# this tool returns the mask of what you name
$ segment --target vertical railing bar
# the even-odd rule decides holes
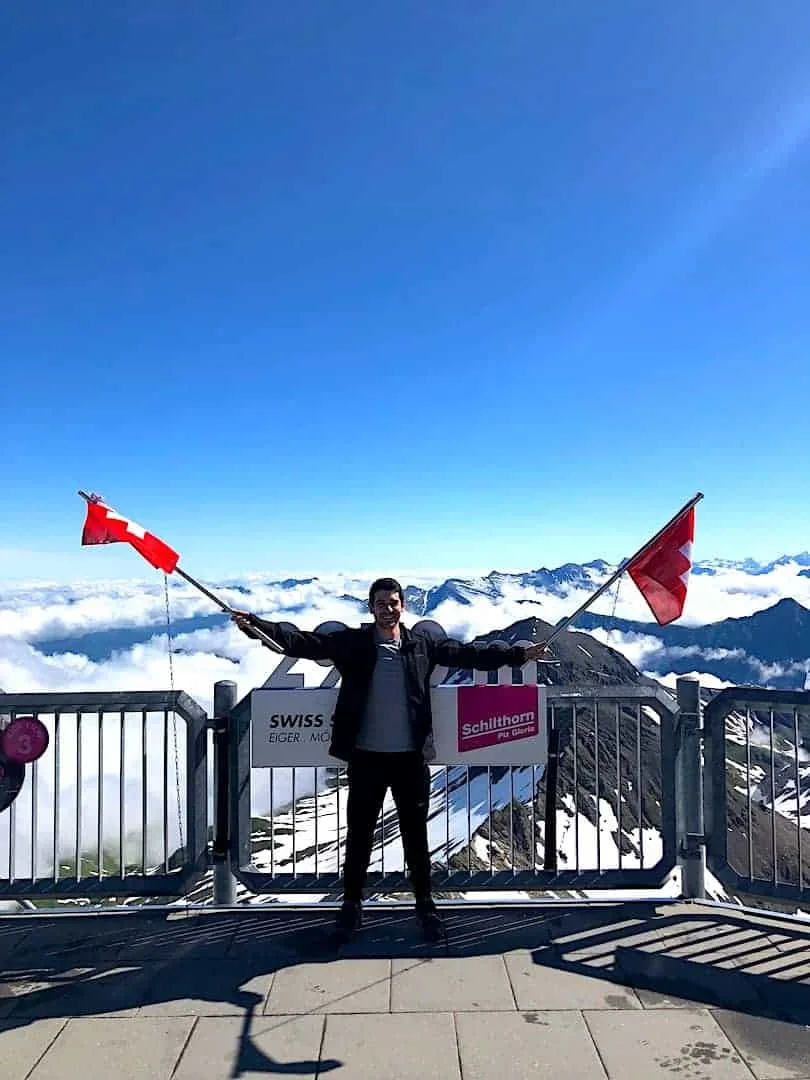
[[[126,877],[125,841],[126,814],[125,783],[126,757],[126,733],[125,713],[122,709],[119,714],[119,740],[120,752],[119,787],[119,851],[120,875],[122,879]]]
[[[800,890],[804,889],[803,876],[803,863],[802,840],[800,784],[799,755],[799,736],[798,706],[794,705],[793,712],[794,742],[794,763],[796,798],[796,831],[798,866],[798,885]]]
[[[30,870],[30,881],[34,883],[37,879],[37,849],[38,845],[37,828],[38,777],[38,760],[35,760],[32,765],[31,804],[31,847]],[[34,715],[40,720],[39,712],[35,711]]]
[[[602,867],[601,858],[601,814],[599,760],[599,732],[598,699],[594,698],[593,703],[594,729],[594,771],[595,793],[596,827],[596,852],[597,870],[601,871]]]
[[[292,809],[292,850],[293,878],[297,877],[297,809],[296,778],[297,770],[293,765],[292,770],[292,783],[291,787]]]
[[[514,789],[514,766],[508,766],[510,779],[510,805],[509,812],[510,834],[510,864],[513,878],[515,874],[515,854],[514,831],[514,806],[515,802]]]
[[[445,854],[446,870],[448,876],[450,873],[450,811],[449,772],[449,766],[445,764],[445,813],[446,835],[446,850]]]
[[[10,883],[14,883],[16,876],[16,855],[15,850],[16,820],[16,804],[13,800],[9,809],[8,821],[9,837],[7,863],[8,861],[6,880]],[[12,711],[9,718],[12,721],[15,717],[15,713]]]
[[[335,768],[335,772],[336,824],[336,870],[338,878],[341,872],[341,859],[340,855],[341,847],[341,813],[340,809],[341,791],[341,766]]]
[[[575,847],[575,868],[578,874],[580,869],[579,816],[579,790],[578,767],[578,737],[577,714],[577,702],[572,701],[572,731],[573,753],[573,776],[574,798],[574,825]]]
[[[536,774],[536,765],[531,765],[531,806],[532,810],[531,819],[531,837],[530,841],[531,847],[531,864],[530,868],[533,875],[536,870],[536,835],[537,831],[536,824],[536,812],[537,808],[536,789],[537,785]]]
[[[10,883],[14,883],[16,876],[16,845],[15,841],[16,835],[16,804],[12,801],[9,811],[9,835],[8,858],[8,866],[7,879]]]
[[[384,796],[383,803],[379,817],[380,841],[381,873],[383,880],[383,888],[384,890],[385,866],[385,803],[386,799]]]
[[[315,845],[314,868],[315,875],[318,876],[319,831],[319,815],[320,811],[318,783],[318,771],[317,766],[313,768],[313,778],[315,809],[315,824],[314,828],[315,836]]]
[[[468,874],[472,874],[472,844],[471,821],[471,802],[470,779],[470,770],[469,765],[465,766],[466,776],[466,800],[467,822],[467,834]]]
[[[104,809],[103,772],[104,743],[103,726],[103,709],[99,707],[98,714],[98,772],[97,776],[98,788],[97,823],[97,850],[98,872],[99,882],[103,879],[104,870],[103,841],[103,817]]]
[[[488,803],[488,822],[489,870],[491,877],[493,873],[493,846],[492,821],[492,789],[491,766],[487,764]]]
[[[274,829],[275,817],[274,794],[274,783],[275,767],[269,769],[270,776],[269,780],[270,788],[270,828],[271,850],[271,877],[275,875],[275,850]]]
[[[82,880],[82,864],[81,845],[82,835],[81,831],[82,817],[82,804],[81,799],[82,785],[82,715],[80,711],[76,713],[76,740],[77,762],[76,775],[77,779],[76,786],[76,823],[75,846],[75,873],[77,882]]]
[[[169,818],[168,803],[168,757],[169,735],[169,710],[164,708],[163,747],[163,831],[164,873],[169,873],[169,855],[168,848],[169,844],[168,825]]]
[[[775,887],[778,883],[777,851],[776,830],[776,812],[775,765],[774,742],[774,711],[772,705],[769,710],[770,769],[771,789],[771,820],[772,842],[772,882]]]
[[[618,700],[615,705],[616,765],[617,787],[617,823],[618,845],[618,870],[622,869],[623,852],[622,847],[622,784],[621,761],[621,705]]]
[[[551,712],[550,720],[551,726],[550,730],[554,730],[558,732],[557,739],[559,738],[559,720],[557,714],[557,705],[553,701],[550,706]],[[536,820],[539,803],[537,796],[537,788],[536,777],[533,776],[534,783],[533,790],[533,802],[534,806],[533,817],[533,821]],[[537,844],[535,835],[533,842],[533,869],[536,873],[537,867]],[[549,827],[548,822],[544,820],[544,835],[543,839],[544,847],[544,860],[548,839],[548,831]],[[547,761],[545,769],[545,778],[546,786],[548,789],[549,762]],[[559,742],[557,742],[558,751],[559,753]],[[553,812],[556,816],[556,807]]]
[[[754,881],[753,840],[753,832],[751,786],[751,745],[750,736],[751,718],[750,707],[746,707],[746,785],[748,852],[748,868],[749,880]]]
[[[60,870],[59,859],[60,809],[60,744],[61,740],[60,731],[60,714],[58,710],[54,714],[54,823],[53,846],[53,879],[54,883],[58,882]]]
[[[148,825],[147,816],[148,793],[147,780],[147,713],[144,708],[141,712],[141,791],[142,798],[141,809],[141,826],[142,830],[141,841],[141,858],[142,874],[146,875],[148,854],[147,849],[147,829]]]
[[[642,713],[641,704],[637,702],[636,707],[637,735],[637,745],[636,749],[637,759],[637,798],[639,829],[639,858],[640,868],[644,869],[644,833],[643,810],[643,787],[642,764]]]
[[[38,846],[38,814],[39,782],[39,761],[35,760],[32,767],[32,801],[31,824],[32,847],[31,856],[31,882],[36,883],[38,876],[38,860],[37,856]]]

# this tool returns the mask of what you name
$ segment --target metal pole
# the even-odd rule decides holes
[[[588,598],[575,612],[556,627],[546,641],[547,645],[554,641],[560,635],[588,608],[602,595],[622,576],[632,563],[638,559],[654,545],[662,535],[705,496],[699,492],[686,504],[649,540],[635,553],[628,559],[624,561],[614,574]]]
[[[557,726],[556,709],[552,708],[552,723],[548,735],[548,757],[545,778],[546,782],[545,805],[544,870],[557,872],[557,834],[556,825],[559,749],[559,730]]]
[[[216,683],[214,689],[213,753],[214,757],[214,812],[215,816],[213,846],[213,901],[215,906],[233,906],[236,902],[236,881],[231,870],[230,847],[229,737],[230,733],[230,715],[237,701],[237,687],[235,682],[224,680]]]
[[[225,603],[193,577],[186,572],[178,565],[175,569],[177,573],[215,603],[224,611],[232,614],[235,610]],[[276,653],[282,654],[283,650],[263,631],[259,627],[251,626],[248,635],[260,641]]]
[[[678,819],[679,861],[682,873],[682,891],[685,898],[705,899],[705,876],[706,856],[703,793],[702,741],[702,723],[699,680],[692,678],[678,678],[677,683],[677,698],[680,710],[677,728],[676,773],[676,803]]]

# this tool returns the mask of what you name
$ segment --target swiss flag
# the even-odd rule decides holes
[[[172,573],[176,567],[180,556],[163,541],[136,523],[122,516],[95,496],[90,496],[87,501],[87,515],[82,534],[82,545],[91,545],[122,542],[128,542],[154,567],[167,573]]]
[[[665,625],[679,618],[683,612],[692,562],[692,551],[695,527],[695,507],[693,506],[670,525],[625,568],[639,589],[659,624]]]

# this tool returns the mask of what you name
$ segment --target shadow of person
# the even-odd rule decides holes
[[[258,1047],[250,1034],[256,1006],[261,1004],[263,1000],[260,995],[250,994],[254,1002],[245,1009],[242,1028],[239,1039],[239,1047],[231,1075],[234,1080],[247,1073],[265,1072],[280,1075],[314,1075],[332,1071],[343,1066],[343,1062],[334,1059],[304,1060],[281,1063],[271,1057]]]
[[[266,995],[249,987],[252,980],[262,979],[301,959],[295,951],[252,949],[228,956],[204,947],[173,957],[169,951],[164,960],[112,959],[93,954],[42,957],[34,950],[0,964],[0,1032],[25,1027],[40,1019],[119,1015],[134,1016],[139,1009],[188,1002],[190,1015],[206,1015],[206,1002],[216,1006],[210,1014],[221,1016],[220,1005],[230,1005],[242,1015],[241,1029],[228,1067],[233,1078],[249,1073],[310,1076],[340,1068],[344,1063],[331,1058],[320,1062],[314,1059],[282,1061],[256,1043],[255,1023],[266,1019],[271,1032],[296,1018],[262,1018],[261,1011]],[[314,948],[307,959],[315,959]],[[167,1012],[177,1015],[171,1006]]]

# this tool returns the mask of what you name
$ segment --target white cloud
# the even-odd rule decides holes
[[[64,637],[102,629],[166,625],[162,579],[151,580],[79,581],[68,584],[20,583],[0,585],[0,634],[30,641]],[[252,574],[212,586],[225,602],[301,622],[335,617],[355,624],[362,613],[362,603],[372,576],[327,575],[286,588],[269,580],[269,575]],[[751,614],[789,596],[810,607],[810,578],[798,576],[802,566],[789,561],[760,576],[721,566],[715,574],[692,574],[682,625],[697,625]],[[585,590],[573,589],[561,598],[520,584],[516,579],[501,575],[496,580],[472,579],[471,584],[480,590],[497,590],[495,597],[477,596],[469,607],[449,600],[433,615],[454,633],[467,632],[471,635],[533,615],[553,623],[571,614],[590,594]],[[595,603],[593,611],[637,621],[650,622],[650,612],[632,581],[622,578],[616,595],[616,585]],[[217,613],[215,605],[189,585],[172,578],[170,588],[171,611],[174,619]],[[428,588],[441,582],[439,577],[429,575],[404,582]],[[345,594],[360,599],[360,605],[340,600]],[[594,575],[594,589],[605,578]]]
[[[713,689],[722,689],[736,685],[736,684],[718,678],[710,673],[695,671],[682,674],[671,672],[661,675],[654,672],[645,671],[644,674],[651,678],[655,679],[669,689],[675,689],[677,685],[677,680],[681,678],[690,678],[697,679],[702,686]]]

